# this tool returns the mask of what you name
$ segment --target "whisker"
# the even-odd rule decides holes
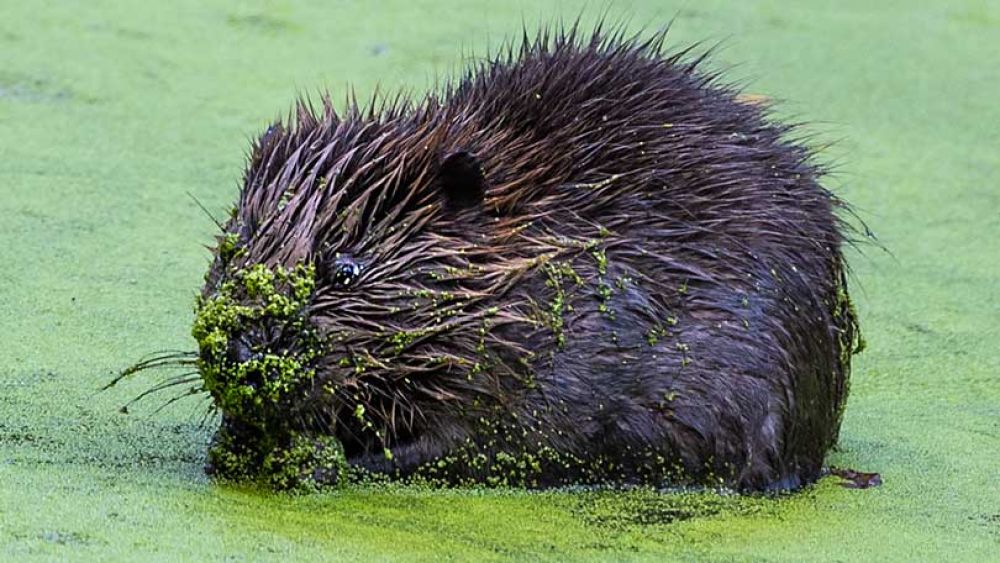
[[[145,358],[121,371],[118,375],[99,390],[104,391],[109,389],[124,379],[142,371],[166,367],[187,367],[196,366],[198,362],[198,353],[189,351],[162,351]]]
[[[179,395],[173,397],[157,408],[149,415],[151,417],[157,414],[170,405],[184,398],[204,392],[203,386],[197,385],[199,386],[194,386]]]
[[[198,424],[198,429],[205,429],[208,422],[218,411],[218,410],[213,400],[212,402],[211,397],[207,398],[209,404],[201,418]]]
[[[225,231],[225,227],[197,198],[193,193],[187,191],[187,194],[214,224],[218,227],[220,231]]]
[[[128,407],[134,404],[144,398],[152,394],[177,386],[201,381],[200,375],[196,376],[192,374],[185,375],[169,379],[154,386],[142,392],[127,403],[122,407],[123,412],[127,412]]]

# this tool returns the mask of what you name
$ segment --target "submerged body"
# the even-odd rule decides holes
[[[199,304],[194,334],[200,345],[199,368],[224,421],[210,452],[210,469],[227,477],[266,477],[277,487],[330,483],[343,478],[339,463],[397,476],[417,475],[440,482],[550,486],[574,483],[720,484],[744,490],[796,487],[818,478],[825,453],[836,442],[857,333],[847,294],[836,199],[820,185],[808,150],[784,138],[788,130],[678,56],[660,54],[661,35],[648,43],[571,34],[536,40],[478,67],[442,94],[365,111],[301,108],[289,124],[270,127],[254,149],[238,204],[225,228]]]

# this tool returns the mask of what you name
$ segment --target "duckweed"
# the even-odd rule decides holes
[[[291,269],[256,264],[247,268],[232,271],[229,279],[221,284],[214,297],[197,299],[192,334],[199,346],[198,368],[205,386],[223,415],[251,429],[252,438],[231,436],[224,425],[209,451],[209,461],[218,476],[227,479],[257,482],[279,490],[313,490],[322,482],[338,482],[345,462],[340,444],[330,436],[303,436],[287,430],[281,407],[294,400],[296,393],[305,393],[316,374],[310,363],[320,355],[322,344],[317,332],[306,321],[304,312],[315,288],[314,266],[301,264]],[[279,326],[295,333],[295,352],[250,348],[251,357],[242,361],[229,357],[231,340],[248,331],[263,330],[270,326]]]
[[[261,263],[235,272],[229,280],[222,283],[214,297],[197,299],[192,334],[199,348],[198,368],[202,376],[205,389],[210,392],[223,413],[263,426],[267,423],[265,413],[303,383],[314,378],[314,371],[307,365],[320,354],[319,336],[306,323],[303,313],[315,286],[315,271],[313,266],[299,265],[290,270],[280,267],[272,269]],[[275,323],[295,329],[302,350],[293,356],[283,352],[257,350],[249,360],[237,363],[228,357],[231,337],[239,333]]]

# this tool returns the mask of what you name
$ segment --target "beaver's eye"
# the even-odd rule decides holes
[[[350,257],[338,257],[335,262],[332,269],[332,282],[334,286],[341,289],[348,288],[356,282],[361,273],[361,266]]]

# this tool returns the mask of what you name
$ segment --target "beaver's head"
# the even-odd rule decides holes
[[[476,377],[490,361],[487,338],[503,315],[488,299],[514,273],[490,271],[497,255],[490,245],[497,218],[485,208],[486,182],[480,160],[457,139],[449,138],[449,118],[385,111],[379,118],[354,112],[340,118],[328,106],[320,117],[302,109],[293,127],[272,126],[254,146],[240,195],[215,249],[215,257],[197,304],[193,334],[199,345],[198,370],[225,422],[271,434],[306,431],[339,437],[350,455],[391,455],[391,448],[408,440],[428,408],[468,398],[489,385]]]

